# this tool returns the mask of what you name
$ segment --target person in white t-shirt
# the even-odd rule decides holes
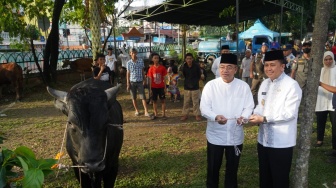
[[[106,66],[108,66],[111,71],[111,79],[112,85],[114,85],[114,81],[116,69],[116,60],[117,62],[116,56],[112,53],[112,51],[113,53],[112,48],[109,47],[107,50],[108,50],[108,54],[105,56],[106,60]]]

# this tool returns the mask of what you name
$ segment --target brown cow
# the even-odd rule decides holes
[[[20,101],[22,97],[23,81],[23,71],[21,67],[17,64],[12,62],[13,63],[8,63],[0,64],[0,99],[2,96],[2,86],[4,85],[8,85],[12,84],[14,87],[16,91],[16,100]]]
[[[80,73],[81,81],[85,80],[85,72],[92,72],[92,65],[93,61],[92,58],[81,58],[74,61],[64,60],[63,63],[62,68],[64,68],[70,65],[71,70],[76,71]]]

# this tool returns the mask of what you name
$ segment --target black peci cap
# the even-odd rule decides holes
[[[283,60],[281,61],[285,64],[288,62],[286,62],[284,57],[283,52],[282,50],[276,50],[272,51],[269,51],[265,53],[264,61]]]
[[[223,54],[221,55],[221,59],[220,63],[224,63],[237,65],[237,56],[235,54],[229,53],[227,54]]]
[[[221,49],[221,50],[225,49],[229,49],[229,45],[223,45]]]

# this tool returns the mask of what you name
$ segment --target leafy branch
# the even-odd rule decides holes
[[[0,188],[7,188],[11,186],[9,185],[15,184],[17,188],[23,187],[24,188],[41,188],[44,181],[45,176],[46,176],[53,172],[52,167],[57,162],[56,159],[36,159],[34,152],[30,149],[24,146],[20,146],[13,151],[8,149],[3,149],[0,153]],[[2,143],[3,137],[0,137],[0,143]]]

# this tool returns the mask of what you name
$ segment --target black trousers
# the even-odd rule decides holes
[[[224,187],[227,188],[236,188],[238,187],[237,178],[238,167],[240,158],[240,154],[237,156],[235,152],[234,146],[221,146],[212,144],[208,142],[207,143],[207,180],[206,182],[207,188],[218,188],[219,184],[219,171],[221,167],[224,152],[225,152],[226,164],[225,176]],[[242,143],[241,145],[237,145],[237,146],[241,152],[242,151],[243,145]]]
[[[326,123],[327,119],[328,114],[329,116],[329,118],[332,125],[332,145],[333,149],[336,149],[336,130],[335,119],[335,115],[336,113],[333,111],[318,111],[314,113],[316,113],[317,127],[317,141],[322,141],[324,140],[325,128]]]
[[[259,174],[260,188],[289,188],[289,176],[291,167],[293,152],[293,147],[285,148],[273,148],[265,147],[258,143],[257,148],[258,152],[259,166]]]
[[[112,85],[114,85],[115,75],[115,71],[111,71],[110,76]]]

